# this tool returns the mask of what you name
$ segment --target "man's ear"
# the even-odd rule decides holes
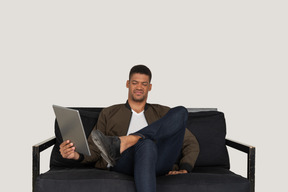
[[[129,80],[127,80],[126,84],[126,88],[129,88]]]
[[[148,91],[151,91],[152,89],[152,84],[149,84],[149,88]]]

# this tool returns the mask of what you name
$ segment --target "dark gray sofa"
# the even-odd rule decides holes
[[[191,173],[181,175],[163,176],[157,178],[157,192],[168,192],[172,191],[193,192],[255,192],[255,147],[244,145],[226,138],[226,126],[224,114],[216,109],[210,109],[188,108],[189,115],[187,127],[196,137],[200,146],[200,152],[194,168]],[[33,146],[33,191],[36,192],[77,192],[81,191],[110,192],[115,191],[122,192],[136,192],[133,177],[123,174],[106,170],[93,169],[93,165],[84,165],[79,162],[62,158],[59,152],[59,145],[63,141],[58,126],[57,121],[55,121],[55,136],[47,140]],[[247,179],[230,171],[230,164],[228,152],[226,146],[228,146],[247,154]],[[73,108],[79,110],[87,138],[98,120],[98,116],[102,108]],[[41,174],[39,173],[40,161],[40,153],[53,145],[50,162],[50,170]]]

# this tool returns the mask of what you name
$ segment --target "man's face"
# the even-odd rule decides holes
[[[130,80],[127,81],[126,86],[128,89],[129,87],[129,92],[128,99],[130,99],[136,102],[141,102],[145,101],[146,102],[148,96],[148,92],[151,90],[152,86],[149,81],[149,76],[144,74],[143,74],[136,73],[131,76]]]

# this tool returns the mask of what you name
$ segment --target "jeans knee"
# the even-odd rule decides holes
[[[149,139],[143,139],[145,140],[141,140],[136,144],[135,148],[136,146],[135,150],[136,148],[136,153],[141,153],[141,155],[143,155],[147,157],[153,158],[157,157],[157,147],[154,141],[153,141]]]
[[[174,120],[182,120],[187,121],[188,117],[188,112],[186,108],[182,106],[177,106],[179,107],[175,107],[171,109],[174,113],[174,117],[177,118]]]

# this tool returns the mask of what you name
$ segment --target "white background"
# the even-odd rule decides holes
[[[183,105],[187,107],[216,107],[225,113],[227,125],[227,137],[256,147],[256,191],[287,191],[286,177],[287,169],[287,133],[283,130],[287,129],[287,72],[288,30],[287,25],[288,11],[287,1],[270,0],[252,1],[174,1],[58,1],[15,1],[2,0],[0,4],[0,47],[1,117],[1,188],[10,191],[32,191],[32,145],[53,136],[54,114],[51,105],[56,104],[66,106],[104,106],[126,102],[127,92],[125,85],[130,68],[136,64],[146,64],[153,72],[153,87],[148,99],[149,103],[158,103],[170,106]],[[246,175],[246,156],[230,150],[232,170],[244,176]],[[49,151],[40,156],[42,161],[41,172],[48,171]]]

